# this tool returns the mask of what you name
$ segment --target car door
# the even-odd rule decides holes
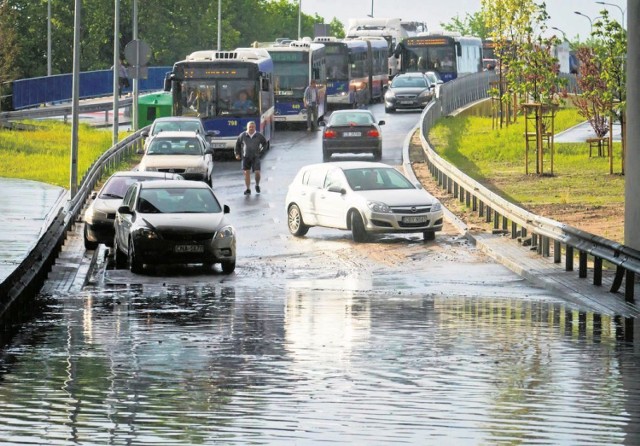
[[[328,171],[322,188],[317,191],[314,198],[315,206],[318,217],[318,225],[341,229],[346,229],[346,215],[348,208],[346,202],[346,194],[341,192],[346,191],[347,183],[342,170],[338,168],[334,168]]]
[[[116,243],[123,252],[128,252],[129,233],[130,233],[132,222],[132,214],[122,214],[117,212],[114,224]],[[133,184],[127,191],[124,197],[121,206],[128,206],[131,210],[135,210],[135,205],[139,184]]]
[[[323,168],[318,166],[309,169],[302,175],[300,184],[297,185],[298,190],[295,199],[301,211],[305,223],[312,225],[318,225],[318,214],[315,201],[316,194],[321,191],[327,171]]]

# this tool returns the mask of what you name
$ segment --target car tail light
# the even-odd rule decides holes
[[[324,137],[330,139],[330,138],[334,138],[337,136],[337,132],[333,130],[325,130],[324,135]]]
[[[378,137],[380,136],[380,132],[379,134],[378,130],[372,129],[367,132],[367,136],[370,137]]]

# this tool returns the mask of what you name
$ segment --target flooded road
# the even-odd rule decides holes
[[[6,338],[0,364],[0,444],[115,445],[269,444],[430,445],[640,445],[640,353],[636,343],[624,341],[630,321],[599,314],[538,289],[478,251],[449,223],[433,242],[424,243],[420,234],[375,236],[371,243],[355,244],[349,232],[312,228],[305,238],[294,238],[287,233],[284,206],[285,187],[302,164],[320,162],[319,135],[286,131],[263,160],[263,194],[244,197],[240,167],[234,162],[218,162],[214,191],[231,209],[230,217],[238,232],[238,263],[234,275],[195,267],[150,269],[142,275],[109,268],[108,258],[100,258],[83,290],[68,292],[50,281],[40,295],[38,313]],[[418,115],[398,114],[386,117],[384,162],[400,165],[400,145]]]

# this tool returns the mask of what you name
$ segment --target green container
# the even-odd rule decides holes
[[[152,123],[156,118],[168,116],[172,116],[172,97],[171,93],[165,92],[142,95],[138,99],[138,128],[142,128]]]

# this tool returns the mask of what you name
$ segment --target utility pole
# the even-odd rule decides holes
[[[70,198],[73,199],[77,192],[78,166],[78,132],[79,124],[78,119],[79,97],[80,52],[80,28],[81,6],[81,0],[75,0],[74,17],[73,65],[72,72],[72,126],[71,145],[70,168]]]
[[[113,136],[112,141],[114,146],[118,143],[119,118],[119,71],[120,67],[119,46],[119,26],[120,19],[119,12],[120,0],[115,0],[114,23],[113,63]]]

